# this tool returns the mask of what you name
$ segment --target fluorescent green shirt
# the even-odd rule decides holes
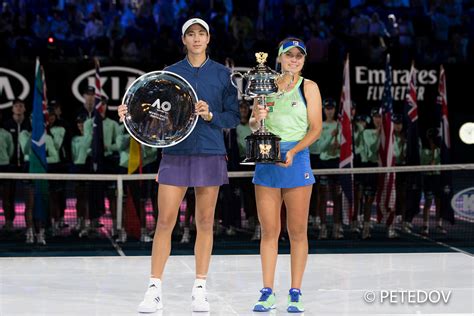
[[[320,144],[319,139],[314,142],[314,143],[309,146],[309,150],[310,154],[315,155],[320,155],[321,153]]]
[[[52,136],[54,142],[55,148],[59,151],[63,143],[65,134],[66,131],[65,131],[64,127],[58,126],[54,126],[50,128],[50,132]]]
[[[119,124],[115,121],[111,119],[106,117],[103,121],[103,130],[104,152],[104,156],[109,156],[116,152],[120,151],[116,142],[117,137],[120,133],[119,128]],[[84,135],[89,146],[89,148],[92,144],[93,122],[93,118],[89,118],[91,119],[86,120],[84,124]]]
[[[2,128],[0,128],[0,165],[5,166],[5,165],[9,165],[11,157],[13,156],[14,151],[14,147],[12,135],[6,130]]]
[[[244,124],[246,125],[239,124],[236,128],[237,139],[239,150],[240,157],[245,157],[246,155],[246,142],[245,138],[250,135],[252,134],[249,124]]]
[[[395,159],[396,165],[405,165],[406,161],[406,157],[407,145],[406,139],[397,135],[394,135],[394,149]]]
[[[374,129],[367,129],[363,131],[364,150],[362,155],[361,153],[361,158],[362,162],[378,163],[379,158],[378,156],[380,141],[380,136],[378,131]]]
[[[119,149],[119,157],[120,155],[119,165],[124,168],[128,169],[129,159],[129,152],[130,140],[131,136],[126,132],[123,123],[119,127],[119,134],[116,139],[116,142]],[[142,165],[143,167],[151,163],[156,161],[157,157],[157,148],[141,145]]]
[[[328,160],[338,158],[340,157],[340,146],[335,147],[336,142],[340,142],[340,130],[334,137],[332,134],[338,127],[338,123],[335,121],[329,123],[329,122],[324,121],[322,125],[322,130],[320,138],[318,141],[320,150],[320,160]]]
[[[364,147],[364,142],[363,137],[364,127],[361,125],[356,123],[355,125],[354,123],[354,150],[356,155],[360,155],[361,156],[363,155]]]
[[[84,165],[88,156],[91,152],[91,148],[88,145],[87,141],[85,136],[74,136],[72,139],[71,143],[71,147],[73,163],[76,165]]]
[[[280,96],[276,97],[267,97],[266,99],[269,110],[265,123],[268,130],[280,137],[282,142],[289,142],[300,141],[306,135],[308,128],[307,108],[300,91],[299,86],[303,83],[303,79],[301,76],[294,88]]]
[[[45,137],[46,155],[46,159],[48,164],[52,164],[60,162],[59,153],[55,146],[53,138],[49,135],[47,133]],[[29,161],[29,157],[31,149],[31,132],[24,130],[19,133],[19,141],[21,149],[23,152],[25,161]]]
[[[439,165],[441,164],[440,155],[440,148],[436,148],[433,150],[428,148],[424,148],[421,150],[420,161],[421,165]],[[431,175],[439,175],[441,171],[429,171],[431,172],[426,172],[426,174]]]

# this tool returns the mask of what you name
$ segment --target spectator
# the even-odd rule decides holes
[[[2,113],[0,110],[0,142],[3,146],[0,146],[0,172],[4,173],[10,171],[10,161],[14,153],[14,148],[13,137],[7,130],[3,129],[2,122]],[[0,198],[2,201],[2,205],[6,219],[8,213],[11,217],[12,211],[11,199],[9,196],[9,188],[11,185],[11,180],[2,180],[0,183]],[[4,228],[13,228],[13,222],[9,219],[9,226]]]
[[[88,168],[86,162],[86,160],[91,151],[84,135],[84,123],[88,117],[84,114],[79,114],[76,118],[76,132],[71,141],[71,146],[72,160],[71,171],[75,174],[88,173]],[[77,181],[74,188],[76,200],[77,223],[74,229],[78,232],[80,237],[87,234],[90,227],[89,206],[87,199],[89,194],[90,183],[83,181]]]
[[[20,146],[19,136],[22,131],[31,131],[32,129],[30,121],[25,116],[26,109],[24,101],[20,99],[13,100],[12,111],[12,117],[4,123],[4,128],[12,135],[14,149],[9,168],[10,172],[18,173],[21,172],[29,172],[26,163],[25,165],[24,153]],[[4,205],[5,221],[4,229],[8,231],[12,230],[15,217],[15,199],[19,197],[17,193],[22,193],[28,208],[30,206],[27,193],[27,186],[24,181],[19,182],[18,191],[16,186],[17,181],[8,181],[8,195],[9,201]],[[31,231],[30,239],[28,241],[34,242],[33,231]]]
[[[131,40],[129,36],[125,36],[123,39],[121,47],[122,57],[123,60],[131,62],[135,62],[139,60],[139,52],[136,43],[132,40]]]
[[[68,22],[64,19],[62,15],[62,11],[60,11],[56,9],[53,10],[51,21],[50,24],[50,32],[54,38],[61,41],[65,41],[68,37],[69,33],[69,26]]]

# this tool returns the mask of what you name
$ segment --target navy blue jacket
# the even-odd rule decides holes
[[[201,67],[193,67],[186,57],[184,59],[164,69],[164,70],[176,73],[188,81],[195,91],[199,99],[208,103],[209,109],[213,114],[213,118],[210,122],[206,122],[200,116],[192,133],[185,139],[181,142],[171,147],[163,148],[163,154],[178,155],[226,155],[226,150],[223,137],[223,128],[234,128],[240,123],[240,116],[237,98],[237,91],[232,85],[230,81],[230,70],[224,66],[208,58]]]

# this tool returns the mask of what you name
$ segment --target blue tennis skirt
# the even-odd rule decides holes
[[[312,172],[310,161],[309,149],[305,148],[294,156],[292,165],[287,168],[279,166],[275,164],[257,164],[255,170],[253,181],[254,184],[275,188],[291,188],[311,185],[315,182],[315,178]],[[286,160],[286,153],[299,142],[280,142],[280,151],[282,160]]]
[[[168,155],[164,154],[161,161],[157,177],[157,183],[178,186],[191,187],[218,186],[229,183],[227,169],[227,161],[225,155],[191,155],[187,156],[183,155]]]

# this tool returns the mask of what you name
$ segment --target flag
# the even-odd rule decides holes
[[[392,72],[390,64],[390,56],[388,53],[386,59],[384,91],[382,97],[382,105],[380,109],[382,117],[382,127],[380,135],[379,154],[379,165],[383,167],[391,167],[395,165],[394,152],[394,138],[392,117],[393,111],[393,101],[391,92],[392,80],[391,76]],[[379,174],[379,183],[377,195],[377,201],[378,209],[382,212],[378,214],[379,221],[383,217],[387,225],[391,224],[394,216],[395,196],[395,173],[391,173]]]
[[[100,77],[100,68],[99,61],[95,58],[95,104],[93,122],[92,149],[92,155],[93,171],[97,173],[103,172],[104,154],[103,127],[102,121],[103,121],[101,114],[106,110],[102,102],[101,86]]]
[[[440,68],[437,103],[437,107],[440,114],[440,134],[441,138],[440,155],[441,165],[450,164],[450,150],[451,146],[450,137],[447,102],[446,81],[444,68],[441,64]],[[441,181],[442,190],[441,201],[441,218],[442,218],[448,221],[452,224],[454,224],[454,211],[451,205],[451,200],[453,196],[452,189],[452,177],[451,172],[442,172]]]
[[[93,117],[92,140],[92,173],[104,173],[104,151],[103,128],[103,119],[101,115],[105,109],[102,100],[100,76],[100,66],[98,60],[94,58],[95,64],[95,104]],[[105,188],[104,183],[99,181],[99,182],[94,183],[94,187],[90,191],[89,202],[90,216],[92,220],[98,219],[105,211],[104,203],[105,195]]]
[[[34,93],[32,117],[32,125],[31,148],[29,160],[29,173],[47,173],[46,147],[45,143],[46,139],[45,118],[45,113],[47,113],[46,87],[45,80],[44,71],[40,63],[39,58],[36,59]],[[48,184],[47,180],[34,180],[34,199],[33,218],[38,221],[46,221],[48,217],[47,215],[48,205]]]
[[[343,84],[340,102],[340,112],[339,119],[341,127],[341,136],[340,159],[339,168],[353,168],[353,155],[352,134],[351,111],[350,75],[349,68],[349,56],[347,56],[344,66],[343,75]],[[347,224],[352,218],[354,210],[354,197],[353,174],[340,174],[340,180],[342,191],[342,195],[343,221]]]
[[[416,81],[416,69],[413,62],[410,71],[410,77],[408,93],[405,100],[405,107],[404,111],[407,142],[407,150],[406,161],[407,165],[416,166],[420,165],[420,155],[418,117],[417,90],[416,89],[417,82]],[[421,188],[421,172],[414,172],[407,175],[408,182],[406,200],[406,221],[411,222],[414,217],[420,212]]]
[[[132,174],[136,172],[138,170],[141,175],[142,171],[142,159],[141,146],[134,138],[130,137],[129,154],[128,170],[128,174]]]
[[[126,207],[124,219],[124,227],[128,235],[132,236],[136,238],[140,238],[140,212],[146,212],[143,208],[144,206],[141,202],[141,198],[143,183],[141,180],[131,182],[127,187],[127,192]],[[141,146],[134,138],[130,137],[129,146],[128,174],[132,174],[137,173],[142,174],[142,150]]]

